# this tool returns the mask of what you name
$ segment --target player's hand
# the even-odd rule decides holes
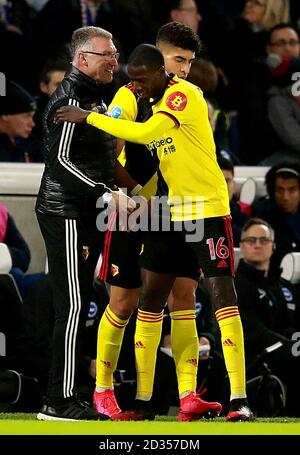
[[[81,123],[85,122],[87,117],[91,112],[89,111],[84,110],[76,106],[63,106],[56,111],[54,115],[54,122],[55,124],[59,124],[65,122],[77,123]]]
[[[128,231],[129,230],[128,223],[128,215],[134,211],[136,207],[136,204],[134,200],[129,197],[121,190],[117,191],[113,191],[112,194],[112,201],[111,201],[114,205],[116,211],[118,211],[119,215],[119,219],[120,227],[124,230]]]
[[[136,208],[136,204],[134,200],[126,195],[122,190],[117,190],[119,191],[112,191],[112,196],[117,210],[125,210],[128,214],[132,213],[135,208]]]

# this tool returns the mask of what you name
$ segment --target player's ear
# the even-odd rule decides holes
[[[274,241],[272,247],[273,251],[277,250],[276,249],[276,244]]]

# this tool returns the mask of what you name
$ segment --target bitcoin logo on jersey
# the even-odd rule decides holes
[[[171,95],[170,94],[166,100],[166,105],[171,109],[175,111],[181,111],[185,108],[187,103],[187,99],[186,95],[181,92],[177,91],[175,93],[174,91]]]

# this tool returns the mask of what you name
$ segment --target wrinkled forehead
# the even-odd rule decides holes
[[[112,39],[104,37],[94,37],[93,39],[92,37],[91,43],[92,51],[97,52],[107,52],[105,51],[111,52],[111,51],[115,52],[116,50],[116,48],[112,40]]]

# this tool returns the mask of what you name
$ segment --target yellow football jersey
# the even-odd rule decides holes
[[[230,214],[228,191],[224,176],[217,162],[213,133],[208,118],[208,111],[206,102],[203,97],[202,91],[192,84],[175,76],[170,82],[163,96],[152,108],[154,114],[159,113],[168,116],[173,119],[176,127],[169,130],[161,137],[157,138],[146,146],[150,149],[156,147],[160,163],[160,171],[169,188],[169,203],[171,207],[172,219],[176,221],[222,216]]]
[[[132,90],[130,90],[130,83],[129,86],[124,86],[119,89],[116,93],[111,103],[108,108],[108,116],[115,118],[119,118],[127,120],[135,121],[137,114],[138,109],[137,105],[137,101],[135,96]]]
[[[134,92],[133,86],[130,82],[129,84],[120,88],[116,93],[108,109],[108,114],[110,117],[133,121],[137,120],[139,106],[138,105],[136,96]],[[153,169],[153,163],[149,170],[152,177],[148,176],[149,180],[144,184],[142,189],[138,194],[148,199],[156,193],[157,185],[157,174],[155,171],[152,175]],[[141,175],[146,174],[145,166],[149,165],[150,153],[148,159],[148,153],[145,148],[145,154],[142,150],[143,155],[136,156],[136,165],[140,170]],[[119,162],[126,168],[126,152],[124,146],[118,158]],[[138,150],[136,153],[140,153]]]

